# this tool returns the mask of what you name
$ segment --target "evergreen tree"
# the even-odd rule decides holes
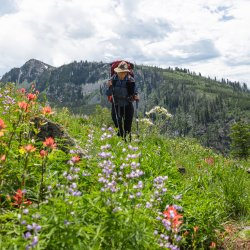
[[[231,127],[231,135],[230,133],[231,141],[231,152],[233,156],[242,159],[247,159],[250,155],[250,124],[242,121],[239,121]]]

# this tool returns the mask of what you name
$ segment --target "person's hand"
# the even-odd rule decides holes
[[[108,87],[112,86],[112,81],[110,79],[107,83]]]
[[[135,101],[139,101],[140,97],[139,99],[139,95],[135,95],[134,98]]]

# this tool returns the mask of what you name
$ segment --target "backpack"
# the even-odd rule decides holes
[[[110,63],[111,69],[110,67],[110,72],[111,78],[116,74],[114,70],[119,64],[119,63],[123,61],[119,60],[117,61],[113,61],[115,62]],[[134,66],[135,65],[127,61],[125,61],[128,65],[128,69],[130,70],[129,75],[132,77],[134,77],[134,71],[133,73]],[[113,102],[112,97],[113,96],[108,96],[108,101],[112,103]],[[129,95],[132,90],[130,89],[132,88],[128,86],[130,85],[127,85]],[[133,84],[133,88],[134,90],[134,86]]]

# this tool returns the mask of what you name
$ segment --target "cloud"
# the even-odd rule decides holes
[[[152,41],[156,41],[160,39],[163,39],[170,31],[171,33],[171,27],[169,23],[166,20],[157,18],[153,19],[145,20],[134,18],[136,19],[129,19],[127,23],[123,24],[117,29],[117,33],[119,34],[123,37],[125,37],[129,39],[143,39]]]
[[[17,4],[15,0],[0,0],[0,17],[7,14],[11,14],[17,12],[18,10]]]

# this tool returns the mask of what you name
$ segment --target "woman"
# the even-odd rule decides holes
[[[131,129],[134,112],[133,101],[139,101],[139,98],[134,78],[129,74],[130,70],[128,69],[128,65],[125,61],[121,61],[118,66],[114,69],[115,73],[112,77],[108,82],[108,87],[106,91],[106,95],[112,98],[112,109],[111,113],[113,122],[118,130],[118,135],[126,139],[126,135],[131,134]]]

